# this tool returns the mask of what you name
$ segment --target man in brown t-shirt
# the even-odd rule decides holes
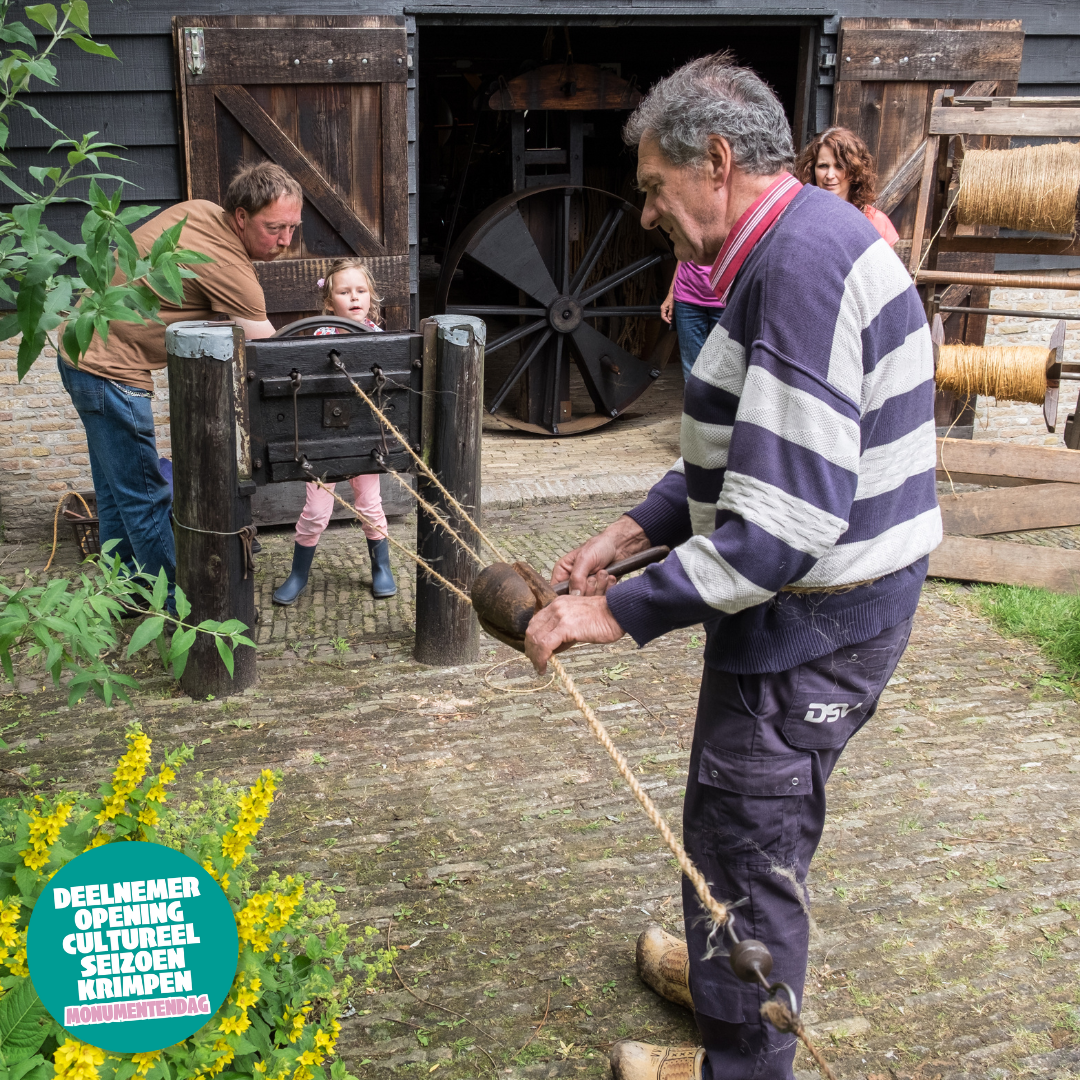
[[[278,165],[263,163],[241,168],[230,183],[222,208],[204,199],[180,203],[160,213],[132,234],[140,253],[146,255],[162,232],[186,217],[178,246],[211,256],[215,262],[192,266],[198,277],[184,280],[184,298],[180,307],[163,300],[159,314],[165,324],[113,322],[106,343],[96,336],[77,367],[59,359],[60,376],[81,418],[87,438],[102,541],[119,540],[114,550],[131,569],[136,564],[153,577],[164,567],[171,583],[175,577],[175,544],[170,520],[171,488],[160,472],[150,400],[153,394],[152,371],[166,366],[165,326],[182,320],[231,319],[243,328],[247,339],[267,338],[275,331],[266,314],[264,295],[252,262],[272,260],[288,249],[301,220],[302,192],[298,183]]]

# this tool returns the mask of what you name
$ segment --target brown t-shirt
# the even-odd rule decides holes
[[[163,300],[159,314],[166,325],[185,320],[207,320],[235,316],[252,321],[266,321],[265,298],[250,258],[237,235],[229,228],[222,207],[206,200],[193,200],[169,207],[132,233],[139,252],[145,256],[161,233],[187,216],[178,246],[211,256],[216,261],[191,267],[199,277],[184,280],[184,300],[180,308]],[[142,389],[153,390],[151,371],[166,366],[165,325],[112,322],[106,345],[97,334],[78,366],[84,371]]]

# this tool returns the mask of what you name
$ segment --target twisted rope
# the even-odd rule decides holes
[[[354,506],[348,503],[326,484],[318,478],[313,478],[311,482],[330,493],[336,502],[351,512],[364,524],[381,533],[382,537],[446,588],[471,606],[471,598],[457,586],[433,569],[425,560],[389,535],[388,530],[376,524]]]
[[[482,570],[486,565],[475,551],[430,502],[426,500],[396,473],[388,470],[388,474],[415,499],[449,535],[455,539],[463,550],[469,554]]]
[[[351,377],[347,375],[350,383],[357,394],[405,449],[417,466],[445,497],[449,503],[477,534],[495,555],[499,561],[505,562],[509,561],[472,518],[468,512],[447,489],[424,461],[412,448],[403,434],[399,431],[374,402]],[[420,495],[409,488],[411,494],[419,501]]]
[[[773,999],[765,1002],[760,1009],[761,1016],[781,1032],[794,1034],[803,1044],[824,1076],[829,1080],[838,1080],[829,1065],[809,1036],[802,1022],[801,1018],[780,1001]]]
[[[65,502],[70,495],[74,495],[82,504],[86,512],[87,518],[92,518],[93,516],[86,501],[80,493],[71,491],[73,492],[65,492],[61,497],[57,505],[54,515],[52,547],[48,562],[44,565],[42,573],[48,571],[55,557],[58,541],[58,519]]]
[[[641,786],[624,756],[614,744],[607,729],[588,704],[559,659],[553,655],[549,660],[568,693],[585,718],[593,735],[609,754],[618,771],[678,862],[683,873],[691,882],[700,901],[717,927],[722,927],[729,918],[728,908],[714,898],[703,875],[690,858],[647,793]]]

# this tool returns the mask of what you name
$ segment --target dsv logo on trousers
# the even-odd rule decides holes
[[[863,703],[859,702],[854,705],[838,704],[810,703],[808,710],[803,720],[810,723],[820,723],[825,722],[832,723],[845,716],[853,708],[858,708]]]

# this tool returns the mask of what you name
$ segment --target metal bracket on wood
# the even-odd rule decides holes
[[[202,75],[206,69],[206,62],[204,28],[200,27],[184,27],[184,49],[187,72],[194,75]]]

